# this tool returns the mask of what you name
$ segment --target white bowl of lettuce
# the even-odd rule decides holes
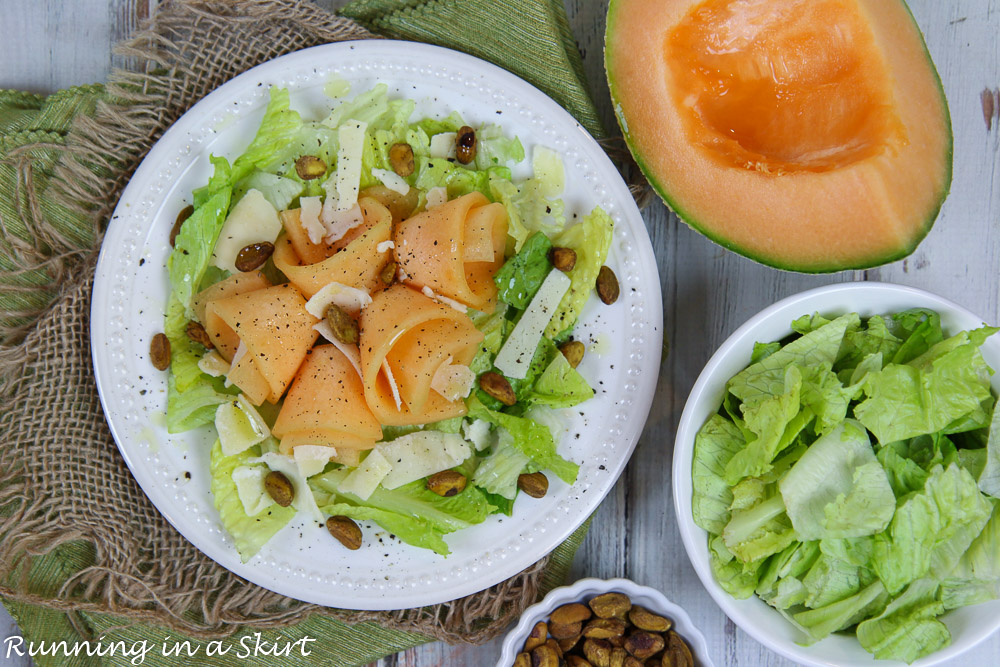
[[[678,427],[673,464],[674,502],[682,538],[699,578],[726,614],[747,633],[781,655],[807,665],[937,664],[962,654],[1000,628],[1000,428],[992,410],[1000,379],[988,369],[1000,369],[1000,337],[979,317],[940,296],[888,283],[838,284],[801,293],[769,307],[740,327],[711,358],[690,393]]]

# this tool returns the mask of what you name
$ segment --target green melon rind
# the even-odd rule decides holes
[[[632,137],[622,113],[620,99],[614,82],[610,74],[611,59],[607,45],[615,25],[616,9],[623,0],[610,0],[604,43],[605,71],[616,119],[632,156],[652,188],[670,209],[687,225],[720,246],[764,265],[784,271],[815,274],[830,273],[848,270],[862,270],[884,265],[904,258],[911,254],[930,231],[950,191],[953,175],[954,140],[950,110],[939,73],[931,57],[921,30],[908,6],[903,3],[913,25],[920,37],[923,50],[937,85],[937,90],[943,107],[947,137],[944,168],[946,172],[936,205],[932,207],[911,244],[895,249],[886,250],[883,254],[876,253],[870,258],[812,266],[796,265],[781,258],[757,253],[745,249],[700,225],[694,215],[682,208],[657,178],[642,155],[638,140]]]

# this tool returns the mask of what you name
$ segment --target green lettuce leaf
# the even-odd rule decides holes
[[[296,513],[294,507],[282,507],[274,503],[269,507],[253,517],[247,516],[232,478],[233,471],[240,466],[247,465],[249,460],[259,455],[259,448],[255,446],[237,455],[227,457],[222,454],[221,444],[217,439],[210,453],[211,492],[223,526],[232,538],[243,562],[247,562],[252,557],[282,528],[289,522]]]
[[[895,336],[903,341],[894,356],[885,358],[896,364],[904,364],[924,353],[936,344],[944,339],[943,331],[940,322],[940,316],[935,312],[928,309],[917,308],[905,311],[893,315],[891,327]]]
[[[476,131],[477,147],[475,165],[477,169],[484,170],[493,166],[502,166],[508,163],[519,163],[525,159],[524,149],[520,141],[516,136],[509,138],[505,135],[502,128],[494,123],[481,128]]]
[[[984,468],[978,477],[978,485],[981,491],[995,498],[1000,498],[1000,411],[994,407],[990,426],[986,452],[986,459]]]
[[[493,368],[493,360],[502,345],[504,338],[504,327],[506,320],[507,305],[501,301],[492,314],[470,312],[470,316],[477,328],[483,333],[484,337],[475,356],[470,364],[470,368],[477,376]]]
[[[964,333],[959,336],[941,342],[908,364],[889,364],[880,373],[869,373],[864,385],[865,400],[855,407],[855,415],[883,444],[939,431],[968,414],[981,408],[981,403],[991,397],[989,379],[991,373],[976,344]],[[951,342],[962,337],[965,341],[956,345]]]
[[[1000,560],[997,556],[1000,552],[1000,502],[994,502],[992,516],[983,530],[962,556],[955,568],[941,584],[941,598],[946,609],[950,609],[1000,598]]]
[[[803,377],[800,398],[803,406],[809,408],[816,417],[815,430],[818,436],[827,433],[842,423],[847,415],[849,404],[856,390],[844,386],[828,364],[824,363],[816,366],[801,369]]]
[[[726,466],[725,480],[733,486],[743,477],[760,475],[770,470],[772,462],[778,453],[791,442],[794,436],[786,437],[786,431],[795,418],[800,415],[800,392],[802,385],[802,375],[797,366],[791,365],[783,373],[784,382],[783,391],[773,395],[756,394],[752,403],[746,403],[742,406],[745,428],[757,436],[732,457]],[[800,419],[796,423],[799,431],[805,425]]]
[[[768,498],[747,509],[733,509],[730,520],[724,529],[722,535],[728,550],[744,563],[760,560],[785,549],[798,538],[786,513],[783,501],[775,486],[771,485]]]
[[[929,474],[923,467],[906,455],[908,449],[906,441],[899,441],[882,447],[877,453],[877,457],[885,472],[896,497],[901,498],[912,492],[919,491],[923,489]]]
[[[723,477],[726,466],[733,455],[745,446],[745,440],[739,429],[730,421],[719,415],[715,414],[707,420],[696,436],[693,454],[692,475],[693,492],[692,503],[693,518],[696,524],[710,533],[717,535],[721,533],[730,519],[730,507],[733,502],[733,492]]]
[[[517,494],[517,480],[519,475],[524,472],[531,459],[513,444],[513,436],[507,430],[500,430],[497,446],[493,448],[492,453],[481,461],[472,478],[472,483],[489,493],[499,496],[508,500],[513,500]]]
[[[300,181],[282,177],[262,171],[255,171],[234,186],[232,198],[234,205],[251,189],[257,189],[269,203],[279,212],[290,208],[292,202],[305,192],[305,184]]]
[[[357,521],[370,520],[411,546],[428,549],[442,555],[448,555],[450,550],[441,533],[424,520],[366,505],[353,505],[345,503],[335,503],[321,506],[320,510],[323,514],[333,516],[345,516]]]
[[[593,397],[594,391],[580,373],[574,368],[570,364],[563,354],[557,353],[552,358],[549,364],[535,382],[531,390],[525,398],[527,405],[545,405],[556,408],[564,408],[576,405]]]
[[[182,393],[186,391],[203,375],[198,363],[205,349],[193,342],[186,334],[186,328],[189,320],[185,315],[185,308],[178,299],[176,293],[169,294],[164,326],[164,332],[170,343],[170,376],[174,381],[176,390]]]
[[[781,342],[762,343],[760,342],[755,342],[750,362],[751,365],[755,364],[781,349]]]
[[[728,390],[743,401],[749,401],[758,397],[779,395],[785,392],[785,379],[786,369],[794,363],[801,368],[810,368],[825,365],[831,366],[836,363],[845,335],[848,331],[857,329],[860,325],[860,319],[856,313],[851,313],[842,316],[806,334],[782,347],[780,350],[749,366],[731,379],[728,384]]]
[[[290,145],[294,145],[296,138],[302,127],[302,120],[298,113],[290,108],[290,95],[288,89],[273,87],[269,90],[270,96],[260,127],[247,149],[233,162],[232,169],[231,183],[241,181],[256,169],[266,170],[269,165],[280,160]]]
[[[500,300],[520,310],[526,309],[552,267],[548,257],[553,245],[545,234],[536,231],[516,254],[507,260],[494,276]]]
[[[492,181],[509,183],[511,176],[509,168],[500,166],[491,167],[482,171],[466,168],[445,158],[432,158],[418,157],[416,161],[416,176],[414,184],[425,191],[435,187],[443,187],[447,189],[449,200],[474,192],[479,192],[492,201],[495,197],[494,190],[491,186]]]
[[[201,426],[214,423],[216,411],[219,405],[233,399],[234,391],[238,394],[238,388],[225,389],[223,378],[213,378],[203,375],[182,393],[177,390],[175,380],[172,374],[168,378],[167,429],[170,434],[181,433]]]
[[[471,485],[454,497],[442,497],[428,490],[424,480],[418,480],[391,490],[379,486],[366,501],[353,495],[339,492],[336,488],[350,472],[345,469],[335,469],[310,478],[309,483],[318,506],[324,514],[349,516],[353,518],[374,521],[407,543],[418,547],[427,548],[443,555],[450,553],[442,538],[444,534],[464,529],[484,521],[496,508],[490,504],[483,493]]]
[[[709,536],[709,549],[710,567],[715,579],[725,591],[737,599],[746,599],[752,595],[756,587],[764,560],[746,564],[739,562],[727,548],[721,536]]]
[[[946,467],[937,466],[932,470],[922,491],[912,494],[897,509],[888,529],[874,537],[872,567],[890,593],[896,594],[912,581],[926,577],[939,580],[949,575],[970,545],[981,532],[989,519],[993,508],[979,491],[975,481],[967,471],[955,464]]]
[[[801,580],[806,593],[803,602],[809,608],[818,609],[853,596],[860,592],[862,588],[871,583],[875,578],[867,569],[823,552]]]
[[[892,518],[895,510],[895,497],[886,474],[873,452],[866,430],[856,420],[845,420],[839,427],[814,442],[778,484],[790,519],[801,539],[854,538],[876,534],[884,530]]]
[[[861,645],[878,659],[898,660],[910,663],[950,644],[951,636],[946,626],[935,618],[944,611],[944,606],[937,598],[938,583],[931,580],[920,580],[912,583],[903,594],[892,601],[879,616],[861,622],[856,631]]]
[[[888,601],[888,596],[883,585],[876,580],[853,595],[822,607],[795,613],[790,618],[806,632],[811,640],[817,641],[836,631],[844,629],[870,614],[880,612]]]
[[[875,354],[881,355],[880,359],[887,360],[892,359],[901,346],[902,341],[894,335],[885,319],[880,316],[873,316],[866,321],[864,328],[846,332],[844,340],[844,347],[841,358],[838,363],[838,369],[855,368],[862,360]]]
[[[468,400],[470,418],[479,418],[507,430],[513,437],[513,446],[529,457],[538,468],[550,470],[569,485],[575,482],[579,469],[578,465],[563,458],[557,453],[554,438],[547,427],[532,420],[488,409],[474,396]]]
[[[784,609],[804,602],[807,592],[800,578],[807,573],[820,556],[819,543],[815,541],[805,542],[796,541],[777,554],[768,559],[761,573],[755,592],[763,599],[776,608]],[[787,582],[782,590],[781,582]]]
[[[611,243],[614,223],[608,214],[598,207],[585,216],[582,221],[565,229],[555,240],[556,245],[573,249],[576,253],[577,259],[575,266],[568,274],[571,280],[571,286],[562,299],[545,332],[546,338],[555,339],[574,326],[586,302],[593,290],[600,269],[605,263]]]
[[[203,192],[204,203],[197,205],[189,218],[185,220],[175,240],[175,246],[168,260],[168,270],[173,294],[185,308],[185,318],[194,319],[190,304],[194,292],[200,284],[210,261],[212,250],[220,233],[229,209],[231,195],[229,163],[224,159],[212,157],[211,160],[215,167],[215,173],[207,191]],[[195,202],[200,200],[196,192]]]

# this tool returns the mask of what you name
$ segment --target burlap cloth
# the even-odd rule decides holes
[[[166,633],[203,640],[262,631],[265,637],[319,636],[327,664],[356,664],[432,639],[481,643],[495,636],[542,592],[562,582],[586,526],[557,551],[514,578],[463,599],[424,608],[382,612],[336,610],[296,601],[248,583],[207,558],[168,524],[134,482],[110,436],[96,391],[90,357],[89,316],[93,272],[104,224],[135,167],[163,131],[197,100],[240,72],[282,54],[317,44],[375,36],[357,23],[296,0],[243,0],[235,2],[191,0],[161,4],[153,22],[118,50],[135,64],[129,71],[115,71],[108,85],[77,88],[45,98],[11,91],[0,92],[0,184],[0,215],[0,593],[25,635],[37,640],[108,638],[161,641]],[[516,15],[550,23],[554,37],[541,45],[553,53],[543,86],[597,134],[602,131],[587,93],[561,2],[546,0],[485,0],[464,5],[496,13],[500,4],[518,5]],[[432,40],[435,31],[420,20],[455,3],[376,0],[357,3],[347,11],[390,36]],[[538,40],[538,25],[534,35],[500,11],[522,40]],[[49,664],[111,664],[116,662],[57,658]],[[385,13],[386,5],[399,5],[399,11]]]

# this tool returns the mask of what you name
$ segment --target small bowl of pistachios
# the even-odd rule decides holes
[[[624,579],[583,579],[570,586],[554,589],[540,602],[525,610],[518,624],[506,637],[496,667],[670,667],[714,667],[708,653],[705,638],[694,626],[686,612],[658,591]]]

